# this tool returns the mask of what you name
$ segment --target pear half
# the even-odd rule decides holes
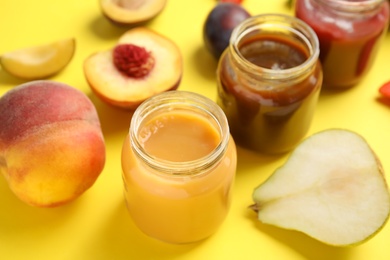
[[[10,74],[16,77],[29,80],[38,79],[44,79],[57,73],[67,66],[67,65],[71,60],[74,54],[76,42],[74,38],[66,38],[50,43],[17,50],[6,53],[0,56],[0,63],[3,69]]]
[[[254,190],[253,197],[255,204],[250,207],[258,213],[258,218],[261,222],[283,228],[300,231],[326,244],[337,246],[355,245],[363,242],[370,238],[382,228],[389,217],[390,205],[390,197],[382,166],[379,160],[364,138],[352,131],[337,129],[329,129],[313,135],[302,142],[292,153],[284,165],[279,168],[263,183]]]

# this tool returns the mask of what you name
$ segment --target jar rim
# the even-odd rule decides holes
[[[163,174],[170,176],[192,176],[200,174],[214,165],[222,158],[225,153],[230,136],[229,128],[226,116],[220,107],[210,99],[195,92],[176,90],[156,94],[142,103],[135,111],[132,117],[129,130],[129,142],[134,152],[140,159],[157,172]],[[214,120],[221,138],[217,146],[207,155],[194,160],[181,162],[176,162],[162,159],[147,153],[141,144],[138,138],[138,134],[141,126],[142,119],[156,112],[161,112],[165,110],[170,112],[176,110],[175,106],[180,106],[183,108],[194,109],[200,111]]]
[[[237,55],[245,66],[253,70],[259,70],[274,79],[289,79],[288,75],[294,76],[299,71],[305,72],[311,69],[318,59],[320,50],[319,49],[319,40],[316,33],[314,31],[310,26],[300,19],[286,14],[268,13],[263,13],[265,14],[256,15],[246,19],[233,29],[230,39],[229,49],[236,55]],[[286,69],[276,70],[271,69],[259,66],[246,59],[241,53],[239,48],[239,44],[242,39],[251,32],[263,28],[271,27],[272,26],[285,29],[300,38],[306,45],[309,51],[309,57],[302,63],[294,67]]]
[[[352,12],[354,13],[369,12],[374,9],[376,9],[379,5],[388,0],[316,0],[318,1],[325,5],[337,9],[335,10]]]

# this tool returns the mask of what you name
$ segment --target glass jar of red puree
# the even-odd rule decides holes
[[[218,97],[217,102],[224,111],[227,116],[232,135],[238,145],[263,153],[275,154],[287,152],[294,148],[306,134],[311,124],[322,83],[322,71],[320,62],[318,61],[319,51],[318,39],[314,31],[304,22],[294,17],[280,14],[262,14],[247,19],[233,30],[228,48],[223,53],[220,59],[217,71],[218,85]]]
[[[139,106],[132,117],[129,133],[123,144],[122,155],[123,178],[125,190],[125,197],[130,214],[135,223],[146,235],[165,242],[178,244],[194,242],[207,238],[219,228],[228,214],[232,197],[232,187],[235,177],[237,159],[235,143],[230,135],[228,123],[225,114],[215,102],[201,95],[184,91],[169,91],[155,96],[146,101]]]
[[[324,78],[324,87],[341,88],[346,88],[351,87],[359,83],[371,68],[376,56],[382,39],[388,29],[389,17],[389,4],[387,0],[297,0],[295,7],[296,16],[311,26],[317,34],[320,42],[320,59],[323,66]]]

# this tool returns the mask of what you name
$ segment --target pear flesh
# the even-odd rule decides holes
[[[262,184],[253,191],[253,199],[255,203],[252,207],[256,211],[261,222],[284,228],[302,232],[324,243],[336,246],[343,246],[359,244],[372,237],[383,227],[389,217],[390,207],[390,197],[382,166],[379,160],[364,138],[354,132],[340,129],[329,129],[313,135],[302,142],[292,153],[284,165],[279,168]]]

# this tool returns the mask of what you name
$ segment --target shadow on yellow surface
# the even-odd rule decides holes
[[[9,74],[0,67],[0,84],[3,85],[11,85],[16,86],[23,83],[27,82],[29,80],[25,80],[19,79]]]
[[[268,236],[286,245],[301,255],[306,259],[327,260],[331,259],[334,260],[338,260],[349,259],[348,255],[349,255],[353,247],[335,247],[327,245],[316,240],[300,232],[292,230],[288,230],[280,228],[270,225],[264,224],[257,220],[257,218],[253,216],[253,212],[247,211],[246,218],[253,220],[253,226],[259,230],[257,231],[264,233]],[[319,254],[319,252],[326,252],[326,254]]]
[[[124,33],[132,27],[126,26],[115,26],[109,22],[106,18],[100,15],[97,15],[94,20],[91,21],[89,25],[91,30],[93,34],[104,40],[115,40],[115,41]]]
[[[217,86],[216,79],[216,70],[218,65],[218,61],[208,52],[204,46],[205,45],[201,45],[194,49],[192,56],[194,58],[190,59],[194,64],[194,68],[196,68],[196,71],[200,74],[199,76],[208,80],[215,81],[215,87]]]
[[[138,259],[151,259],[158,255],[158,259],[170,259],[184,255],[189,251],[199,246],[202,242],[184,245],[177,245],[169,244],[150,238],[145,235],[136,227],[127,211],[124,201],[121,201],[111,213],[110,217],[101,225],[100,230],[96,230],[97,235],[92,237],[89,244],[85,250],[85,252],[93,252],[94,248],[98,248],[98,254],[94,256],[89,254],[88,256],[91,260],[95,257],[101,259],[129,259],[134,256]]]
[[[119,134],[125,138],[129,128],[132,115],[133,111],[126,110],[109,105],[105,103],[101,100],[95,95],[92,92],[87,95],[94,104],[99,116],[100,121],[102,130],[106,139],[113,135]]]
[[[20,237],[27,233],[40,234],[44,234],[54,229],[61,228],[64,224],[77,215],[76,213],[83,204],[83,199],[82,197],[71,202],[65,205],[53,208],[40,208],[27,205],[16,197],[12,192],[3,176],[0,176],[0,193],[2,194],[0,202],[0,206],[2,210],[0,214],[0,234],[7,234],[8,239],[18,241]]]

